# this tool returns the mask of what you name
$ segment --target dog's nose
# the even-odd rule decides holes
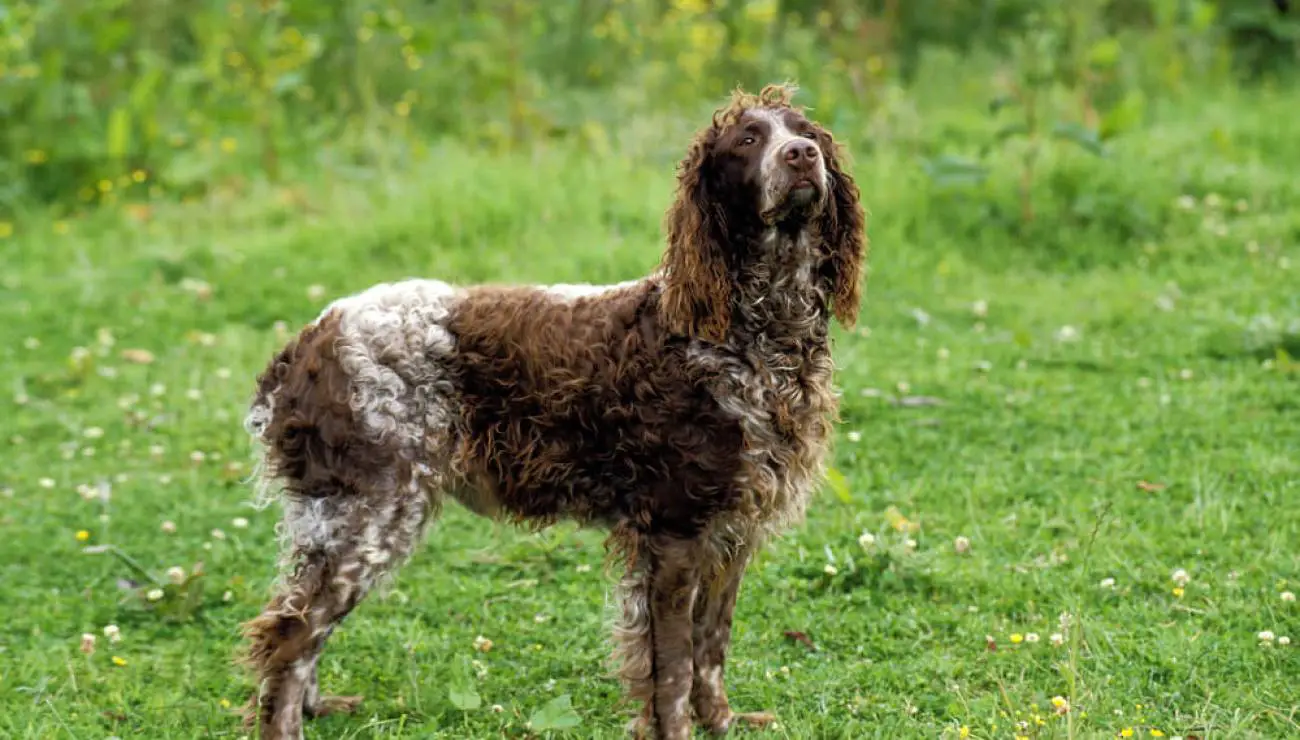
[[[812,141],[805,139],[795,139],[784,145],[781,153],[785,162],[793,168],[804,169],[810,166],[818,159],[819,153],[817,147]]]

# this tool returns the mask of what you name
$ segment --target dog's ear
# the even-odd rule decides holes
[[[823,151],[829,179],[829,190],[827,207],[821,219],[821,233],[831,253],[823,271],[831,282],[834,317],[845,327],[852,328],[855,324],[859,313],[864,266],[868,249],[865,212],[861,204],[859,190],[852,177],[843,166],[843,155],[830,133],[821,128],[818,133],[819,142]]]
[[[712,149],[719,133],[716,124],[697,135],[679,166],[676,194],[666,216],[667,245],[662,264],[665,280],[661,302],[661,314],[669,332],[722,343],[730,326],[731,289],[725,244],[727,239],[725,220],[720,203],[710,193]]]

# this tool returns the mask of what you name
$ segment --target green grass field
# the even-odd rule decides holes
[[[871,271],[860,329],[835,333],[844,412],[834,461],[845,482],[816,499],[807,521],[753,564],[740,597],[728,685],[736,708],[776,710],[775,738],[1117,737],[1279,738],[1300,736],[1300,606],[1286,592],[1300,591],[1300,367],[1300,187],[1293,96],[1225,93],[1157,110],[1148,126],[1118,141],[1106,160],[1054,149],[1041,166],[1040,220],[1021,232],[1001,213],[1015,213],[1014,167],[995,157],[992,181],[979,192],[938,192],[919,171],[914,151],[855,133],[853,166],[871,214]],[[111,210],[66,223],[27,213],[0,242],[0,355],[4,366],[0,422],[0,736],[18,738],[178,738],[242,736],[235,714],[252,687],[233,665],[240,622],[257,614],[274,573],[276,511],[249,507],[251,448],[240,426],[255,375],[281,340],[336,296],[412,274],[454,280],[605,282],[637,276],[655,264],[674,161],[699,118],[650,127],[618,157],[563,147],[491,156],[442,145],[408,168],[364,178],[338,171],[308,171],[291,188],[232,182],[200,202]],[[611,575],[602,572],[601,534],[561,526],[534,537],[449,509],[388,595],[369,599],[333,638],[320,666],[326,692],[367,696],[360,713],[310,724],[307,737],[491,738],[527,736],[618,737],[627,712],[605,664]],[[919,112],[931,133],[961,116],[936,104]],[[202,563],[202,576],[178,588],[166,571]],[[80,650],[83,632],[98,636],[91,655]]]

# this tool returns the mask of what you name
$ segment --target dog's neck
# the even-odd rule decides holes
[[[810,342],[817,344],[826,343],[829,330],[828,287],[818,274],[824,257],[819,248],[819,235],[807,225],[791,228],[778,224],[754,236],[749,249],[741,251],[742,256],[731,273],[733,280],[731,334],[738,341],[749,343],[759,340],[774,343],[783,351],[801,350]]]

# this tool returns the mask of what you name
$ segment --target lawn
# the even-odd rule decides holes
[[[800,525],[753,563],[740,597],[728,685],[737,709],[773,708],[781,719],[771,738],[1130,737],[1275,738],[1300,736],[1300,606],[1289,593],[1300,590],[1300,367],[1300,194],[1294,96],[1224,92],[1164,106],[1102,159],[1058,147],[1043,159],[1037,221],[1016,224],[1014,163],[994,153],[989,184],[945,192],[924,177],[913,153],[854,134],[854,170],[871,213],[871,269],[860,328],[835,334],[843,412],[834,459],[837,474]],[[240,623],[258,613],[274,573],[276,510],[250,507],[252,450],[240,424],[255,375],[286,336],[333,298],[395,277],[607,283],[640,275],[657,261],[674,160],[698,119],[667,122],[613,155],[562,145],[494,155],[441,144],[408,166],[366,179],[322,169],[280,186],[233,180],[202,200],[110,209],[69,222],[27,213],[0,242],[0,357],[4,365],[0,420],[0,736],[19,738],[174,738],[242,736],[235,714],[252,687],[233,665]],[[605,664],[612,575],[602,571],[602,534],[562,526],[530,536],[451,507],[386,596],[370,598],[333,638],[320,666],[324,691],[367,696],[360,713],[310,724],[307,737],[487,738],[527,736],[619,737],[627,711]],[[966,120],[957,103],[930,102],[921,115],[932,133]]]

